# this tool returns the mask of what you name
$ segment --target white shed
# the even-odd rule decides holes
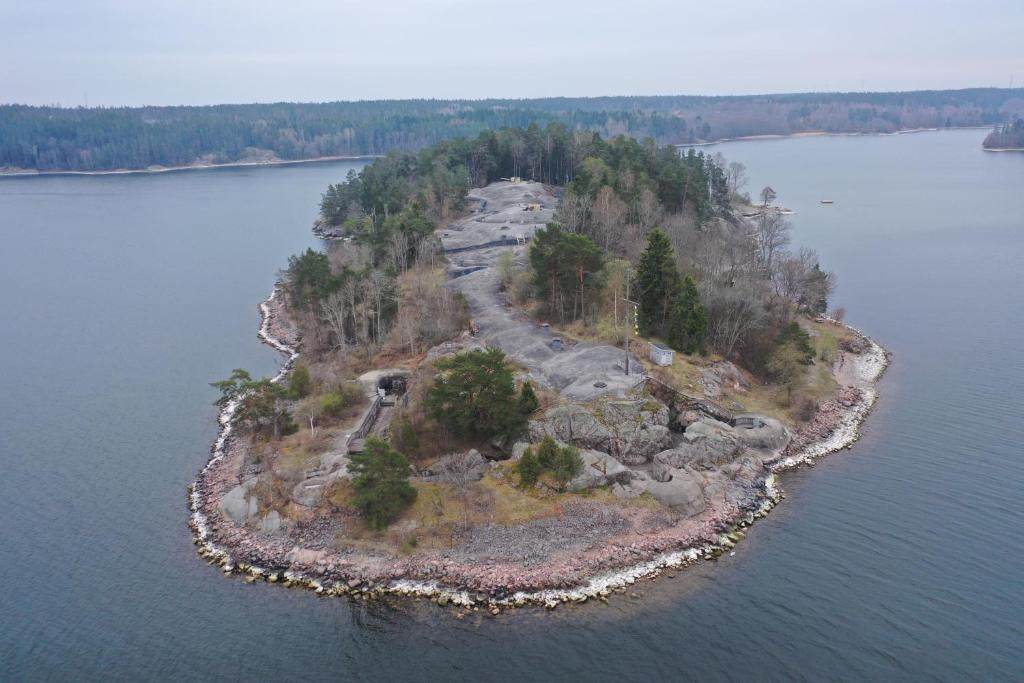
[[[673,364],[674,352],[672,349],[652,342],[649,345],[649,356],[651,361],[661,366],[670,366]]]

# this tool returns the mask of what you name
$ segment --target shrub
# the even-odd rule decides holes
[[[545,437],[537,449],[536,459],[540,472],[549,472],[558,484],[563,486],[580,473],[584,465],[582,457],[578,449],[570,446],[560,446],[550,435]]]
[[[412,423],[408,418],[403,416],[398,418],[392,425],[390,439],[393,446],[401,452],[406,453],[414,453],[419,449],[420,439]]]
[[[520,481],[520,486],[525,488],[535,484],[541,472],[541,467],[537,457],[532,447],[528,447],[515,467]]]
[[[348,470],[353,476],[352,483],[355,493],[352,501],[364,516],[371,529],[380,530],[386,528],[407,507],[416,499],[417,491],[409,483],[410,466],[405,456],[393,449],[381,439],[371,436],[366,441],[363,452],[352,455]]]
[[[576,476],[582,472],[584,464],[579,449],[569,446],[559,448],[556,454],[554,464],[550,469],[556,481],[563,486]]]
[[[336,393],[329,393],[324,395],[320,399],[320,408],[322,414],[331,418],[337,418],[341,417],[346,406],[346,402],[344,397]]]
[[[302,364],[299,364],[294,367],[289,377],[289,396],[294,399],[299,399],[308,396],[312,388],[312,381],[308,367]]]
[[[340,384],[336,392],[344,399],[346,406],[357,406],[365,403],[365,394],[362,385],[357,381],[350,381]]]
[[[516,272],[514,258],[511,250],[506,250],[499,255],[496,265],[499,277],[500,285],[503,291],[507,289],[512,283],[515,277]]]
[[[542,469],[547,470],[551,470],[554,466],[560,449],[556,441],[550,436],[546,436],[538,448],[537,455],[538,461]]]

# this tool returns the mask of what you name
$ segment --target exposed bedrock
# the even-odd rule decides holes
[[[530,440],[538,441],[549,435],[557,440],[579,447],[608,453],[624,465],[638,465],[649,461],[651,456],[671,445],[671,435],[668,428],[668,408],[658,402],[643,399],[603,400],[588,407],[577,404],[564,404],[549,409],[542,419],[530,421]]]

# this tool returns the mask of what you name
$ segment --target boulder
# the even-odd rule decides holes
[[[742,448],[742,444],[735,430],[727,424],[709,418],[692,424],[687,427],[683,435],[684,440],[680,447],[689,449],[703,465],[717,465],[731,460]]]
[[[337,478],[330,475],[319,475],[304,480],[298,483],[293,489],[291,495],[291,501],[301,506],[310,508],[315,507],[319,504],[322,498],[323,494],[329,483],[334,482]]]
[[[576,404],[557,405],[545,412],[543,419],[530,422],[531,441],[538,442],[549,435],[557,440],[583,448],[607,451],[611,436],[611,431],[583,406]]]
[[[612,483],[621,485],[629,482],[633,476],[632,471],[606,453],[593,450],[585,450],[580,453],[584,463],[583,471],[568,483],[568,491],[577,492]]]
[[[788,444],[790,437],[788,429],[777,419],[761,416],[749,416],[753,419],[743,419],[748,416],[737,417],[737,427],[733,429],[741,442],[747,447],[773,451],[780,451]]]
[[[612,400],[599,403],[591,409],[578,404],[566,404],[554,407],[547,411],[542,419],[530,422],[530,438],[536,442],[549,435],[559,441],[585,449],[591,449],[610,454],[620,462],[627,465],[637,465],[647,462],[652,455],[668,447],[671,442],[671,435],[667,426],[669,422],[669,409],[662,404],[649,399],[634,399],[630,400]]]
[[[530,445],[529,443],[522,441],[518,441],[513,445],[510,459],[513,461],[517,461],[521,459],[523,455]]]
[[[246,480],[226,493],[220,500],[219,505],[221,512],[239,524],[244,524],[258,514],[258,502],[255,496],[249,496],[250,492],[257,482],[257,478],[253,477]]]
[[[683,470],[674,470],[671,480],[664,482],[650,480],[646,481],[646,490],[660,502],[671,507],[685,516],[692,516],[704,511],[706,505],[703,488],[703,480],[699,475]]]
[[[425,481],[435,481],[456,484],[461,484],[481,480],[489,468],[489,463],[475,448],[466,452],[444,456],[424,470],[419,473],[418,477]]]
[[[732,363],[728,361],[719,361],[702,370],[702,382],[707,396],[713,398],[720,396],[723,388],[727,387],[737,391],[744,392],[750,389],[750,383],[739,369]]]
[[[282,521],[279,513],[275,510],[271,510],[265,517],[258,522],[258,527],[260,531],[271,533],[277,531],[281,526]]]

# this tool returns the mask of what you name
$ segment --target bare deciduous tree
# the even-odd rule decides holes
[[[747,173],[745,165],[740,162],[729,162],[725,168],[727,181],[729,188],[731,194],[738,194],[746,185],[748,181]]]

